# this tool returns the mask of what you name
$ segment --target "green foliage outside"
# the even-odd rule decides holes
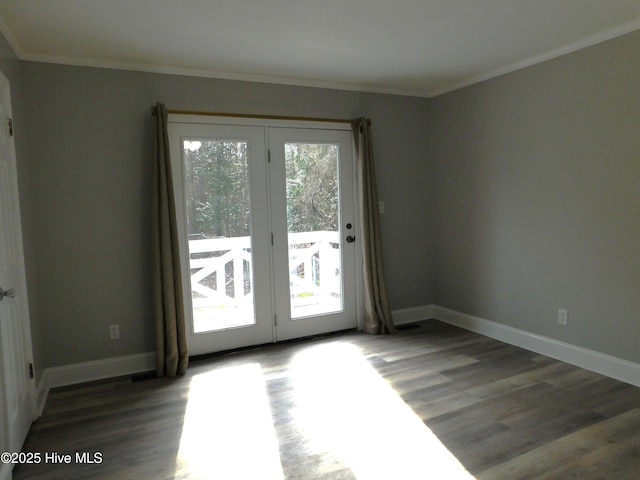
[[[211,141],[201,141],[200,147],[194,151],[185,148],[184,155],[187,195],[187,212],[190,237],[194,239],[201,238],[250,236],[250,217],[249,178],[247,164],[247,143],[239,141]]]
[[[339,222],[338,195],[338,177],[337,172],[338,146],[329,144],[285,144],[285,150],[287,197],[287,217],[290,232],[327,231],[337,231]]]
[[[201,140],[199,148],[192,150],[184,148],[186,182],[187,212],[190,238],[236,237],[250,235],[249,173],[247,163],[247,144],[241,141],[229,140]],[[338,231],[338,207],[337,202],[338,186],[337,169],[338,149],[337,145],[319,144],[285,144],[287,207],[287,217],[290,232],[303,232],[323,230]]]

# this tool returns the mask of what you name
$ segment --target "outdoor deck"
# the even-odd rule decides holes
[[[194,328],[195,333],[254,324],[251,236],[189,240],[192,301]],[[289,247],[289,280],[292,317],[302,317],[340,310],[342,303],[341,263],[339,232],[318,231],[312,232],[290,233],[288,237]]]

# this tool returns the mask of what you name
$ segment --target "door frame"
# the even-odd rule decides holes
[[[351,123],[297,118],[293,119],[263,117],[261,116],[210,114],[168,113],[168,124],[218,125],[223,126],[256,127],[264,128],[266,137],[268,128],[283,128],[329,130],[345,131],[352,132]],[[363,283],[364,283],[362,267],[362,246],[361,241],[356,241],[354,245],[355,291],[355,302],[356,328],[361,329],[364,323]],[[353,183],[352,190],[354,210],[353,215],[354,231],[357,238],[361,237],[360,232],[361,221],[359,203],[359,184],[355,143],[352,142]],[[192,328],[191,311],[186,311],[185,315],[189,335]],[[277,342],[275,322],[272,318],[271,323],[273,334],[270,342]],[[271,288],[272,312],[275,313],[275,293],[273,285]],[[185,290],[185,309],[191,309],[191,301],[186,292],[190,290]],[[178,177],[174,171],[174,179],[184,180],[181,173]],[[185,254],[187,246],[181,246],[181,255]],[[180,191],[184,192],[184,185],[175,185]],[[225,350],[225,346],[211,351],[212,352]],[[270,250],[270,262],[273,262],[273,252]],[[188,279],[183,279],[183,284],[188,285]],[[170,146],[172,153],[176,150],[174,146]],[[172,164],[176,166],[176,159],[172,159]],[[193,353],[197,355],[205,352],[197,351]]]
[[[17,174],[17,164],[15,146],[15,137],[9,131],[7,121],[12,118],[11,93],[10,82],[0,70],[0,96],[7,98],[6,110],[0,116],[2,136],[7,135],[9,158],[8,158],[10,191],[7,199],[14,204],[10,206],[12,210],[14,231],[13,235],[16,249],[15,253],[15,285],[0,285],[4,288],[16,288],[16,294],[14,299],[6,298],[2,301],[16,302],[20,322],[19,331],[22,353],[19,361],[24,363],[24,379],[26,383],[26,402],[21,403],[20,407],[23,411],[20,417],[24,420],[24,424],[20,426],[20,431],[11,431],[7,408],[7,397],[11,392],[6,390],[9,386],[3,353],[0,353],[0,382],[3,387],[0,391],[0,410],[1,440],[4,450],[11,452],[19,452],[23,444],[32,422],[37,416],[35,378],[29,376],[28,364],[33,364],[33,351],[29,311],[22,227],[22,219],[20,208],[19,188]],[[0,478],[10,478],[13,465],[0,463]]]

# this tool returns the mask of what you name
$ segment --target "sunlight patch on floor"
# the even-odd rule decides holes
[[[342,340],[326,345],[312,346],[294,356],[286,368],[291,407],[287,415],[292,416],[292,428],[283,440],[289,447],[304,449],[303,458],[280,458],[279,444],[266,386],[267,378],[260,364],[255,362],[219,368],[192,378],[176,464],[176,478],[221,479],[284,479],[283,461],[288,468],[313,468],[309,474],[331,478],[331,474],[343,475],[350,471],[358,480],[421,479],[474,480],[472,476],[360,353],[359,348]],[[305,457],[317,463],[290,465],[285,462],[304,461]]]
[[[423,479],[428,478],[453,480],[458,479],[470,480],[474,478],[448,450],[393,389],[362,356],[358,348],[346,342],[339,341],[328,345],[313,347],[296,355],[290,366],[293,380],[296,404],[294,413],[299,427],[303,429],[311,454],[329,452],[340,457],[358,479]]]
[[[211,479],[283,479],[284,475],[280,462],[277,438],[274,430],[264,378],[259,364],[251,363],[243,365],[223,368],[194,376],[191,381],[188,401],[176,465],[176,479],[187,474],[186,478]]]

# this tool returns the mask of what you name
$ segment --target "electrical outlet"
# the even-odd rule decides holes
[[[568,324],[568,311],[565,309],[559,309],[558,312],[558,324],[563,326],[567,326]]]
[[[109,331],[110,339],[113,340],[118,339],[120,338],[119,325],[115,324],[109,326]]]

